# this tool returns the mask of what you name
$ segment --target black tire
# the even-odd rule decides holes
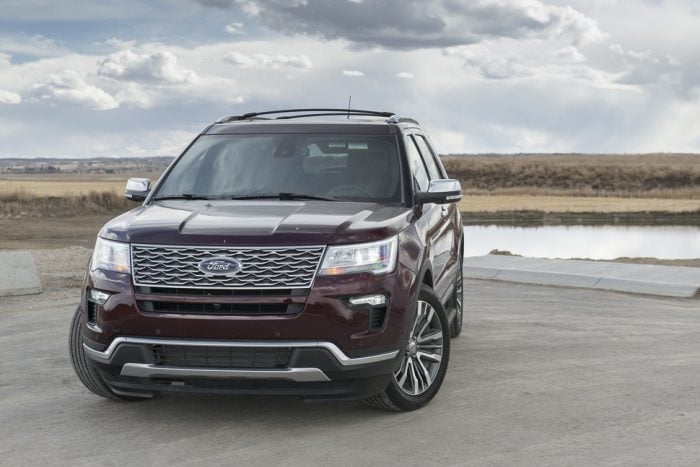
[[[447,335],[449,326],[445,310],[432,289],[426,285],[422,285],[420,290],[412,323],[412,329],[409,333],[409,346],[399,368],[395,372],[390,383],[382,392],[366,398],[365,402],[370,406],[384,410],[399,411],[410,411],[418,409],[426,405],[436,394],[440,388],[444,379],[449,362],[450,348],[450,340]],[[415,370],[415,382],[425,386],[424,390],[417,392],[417,388],[413,386],[414,394],[409,394],[404,385],[409,382],[407,377],[403,377],[404,384],[400,383],[402,374],[408,374],[408,359],[418,363],[411,363],[411,368]],[[421,358],[421,354],[425,355],[425,350],[431,348],[435,355],[439,353],[439,362],[432,361],[427,368]],[[410,346],[411,341],[416,343],[415,335],[427,344]],[[432,309],[434,314],[429,311],[424,311],[421,315],[421,301],[430,306],[422,310]],[[440,340],[436,339],[439,323]],[[425,370],[425,380],[419,369]],[[432,334],[424,334],[425,331],[432,331]],[[419,326],[427,322],[424,327]],[[439,343],[440,349],[436,349]]]
[[[146,400],[142,397],[135,397],[122,395],[114,393],[104,381],[97,370],[89,365],[83,346],[83,339],[81,331],[81,324],[83,315],[79,307],[74,314],[70,327],[69,338],[69,350],[71,362],[75,372],[82,384],[93,393],[104,398],[123,401],[139,401]]]
[[[450,305],[455,308],[455,315],[450,326],[450,338],[456,338],[461,334],[463,326],[463,317],[464,299],[463,284],[464,280],[463,275],[463,259],[460,251],[460,258],[459,273],[456,279],[454,290]]]

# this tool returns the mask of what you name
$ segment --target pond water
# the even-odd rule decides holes
[[[612,259],[620,257],[649,257],[672,259],[700,258],[700,227],[684,226],[558,226],[532,227],[485,226],[465,226],[465,256],[475,256],[484,255],[494,249],[505,250],[527,257]]]

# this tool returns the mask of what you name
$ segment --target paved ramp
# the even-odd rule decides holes
[[[33,258],[29,252],[16,252],[0,251],[0,297],[6,296],[36,294],[42,291],[40,279]]]
[[[596,261],[546,259],[493,255],[464,258],[464,278],[498,280],[534,284],[596,289],[685,298],[694,297],[700,295],[700,268],[617,263]]]

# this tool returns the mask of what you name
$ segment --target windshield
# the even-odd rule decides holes
[[[401,202],[400,169],[395,137],[380,135],[312,134],[239,134],[235,135],[202,135],[181,157],[160,186],[154,199],[175,198],[193,199],[262,197],[297,198],[378,202],[392,204]]]

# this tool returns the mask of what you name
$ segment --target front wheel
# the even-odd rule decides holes
[[[450,350],[449,327],[445,311],[439,300],[431,288],[422,284],[419,295],[405,353],[398,369],[394,372],[392,380],[385,390],[366,399],[369,405],[386,410],[407,411],[419,409],[428,403],[438,391],[444,379],[448,364]]]
[[[82,384],[93,393],[104,398],[125,401],[137,401],[144,400],[144,398],[115,393],[104,381],[97,370],[88,363],[83,346],[83,340],[81,330],[81,324],[83,315],[79,307],[75,312],[70,326],[69,339],[69,349],[70,359],[75,372]]]

